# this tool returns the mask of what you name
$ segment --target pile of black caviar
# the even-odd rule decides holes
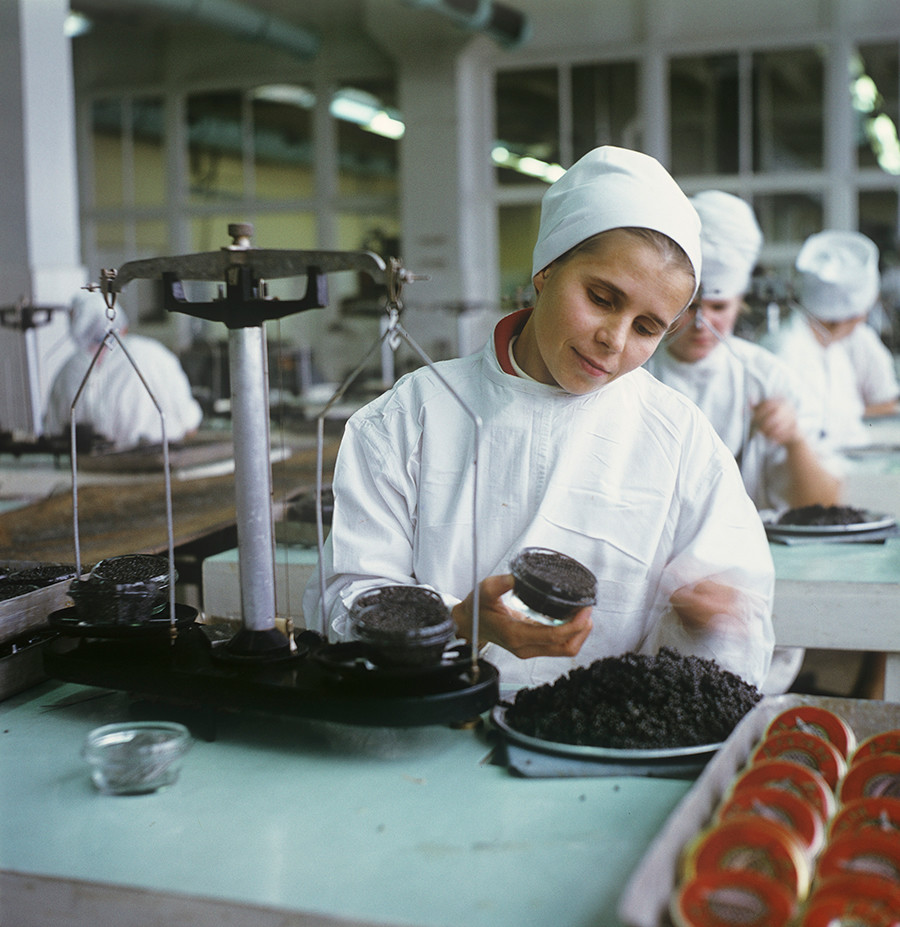
[[[865,510],[848,506],[840,505],[824,506],[819,503],[787,510],[778,520],[778,524],[783,525],[806,526],[833,526],[855,524],[861,524],[871,520],[871,515]]]
[[[603,658],[586,667],[576,668],[553,682],[534,688],[520,690],[506,712],[506,721],[513,730],[538,739],[571,745],[625,749],[663,749],[711,744],[724,741],[744,715],[762,698],[760,691],[735,674],[719,667],[715,661],[681,654],[667,647],[652,656],[630,653],[616,657]]]

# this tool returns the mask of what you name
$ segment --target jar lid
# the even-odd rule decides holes
[[[840,801],[845,804],[857,798],[883,796],[900,797],[900,755],[887,753],[872,755],[853,763],[842,781],[839,792]]]
[[[735,869],[756,871],[780,883],[799,899],[806,897],[811,877],[810,865],[801,842],[784,826],[763,818],[741,817],[716,823],[701,834],[687,850],[684,859],[684,878],[689,879],[702,872]]]
[[[832,876],[848,874],[869,875],[888,880],[900,889],[900,841],[895,836],[874,831],[870,832],[845,834],[827,843],[821,854],[817,863],[817,876],[824,881]]]
[[[875,754],[900,754],[900,729],[893,729],[874,734],[861,743],[851,757],[851,764]]]
[[[824,843],[825,833],[825,822],[815,807],[795,792],[772,786],[757,788],[746,788],[732,794],[724,799],[718,810],[717,819],[723,821],[744,816],[760,817],[785,826],[801,841],[807,855],[811,859],[818,853]]]
[[[785,730],[765,738],[753,753],[751,763],[768,759],[785,759],[813,769],[821,774],[832,790],[836,788],[838,782],[846,770],[846,761],[833,744],[819,736],[800,730]]]
[[[783,759],[758,761],[738,777],[730,788],[733,793],[745,788],[755,788],[763,786],[773,786],[793,791],[813,806],[826,822],[834,815],[836,801],[834,793],[822,775],[816,770],[798,763]]]
[[[834,839],[845,834],[872,830],[893,833],[900,839],[900,798],[882,795],[850,799],[837,813],[829,826],[828,839]]]
[[[821,706],[813,705],[800,705],[788,709],[782,712],[771,721],[766,730],[764,739],[775,734],[785,731],[798,730],[815,735],[832,743],[846,760],[856,747],[856,739],[854,731],[846,721],[836,713]]]
[[[718,870],[698,874],[680,886],[673,896],[670,905],[670,915],[676,927],[733,927],[739,923],[742,927],[782,927],[789,923],[795,908],[795,901],[790,891],[777,881],[753,870]]]

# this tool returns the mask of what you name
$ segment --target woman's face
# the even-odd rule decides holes
[[[599,236],[590,246],[548,266],[533,278],[537,295],[534,309],[514,348],[516,360],[527,374],[544,383],[555,384],[576,395],[589,393],[642,365],[653,353],[664,333],[693,293],[693,277],[666,257],[651,243],[619,228]]]
[[[707,357],[720,343],[715,334],[708,329],[698,317],[697,309],[698,305],[703,315],[703,319],[724,338],[733,332],[742,304],[742,298],[737,296],[726,299],[702,299],[699,304],[694,304],[676,324],[675,329],[666,337],[666,348],[673,357],[685,363],[695,363]]]

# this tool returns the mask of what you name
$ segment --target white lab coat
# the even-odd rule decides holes
[[[843,339],[824,347],[820,344],[806,319],[796,312],[779,327],[778,331],[764,336],[760,343],[781,358],[801,376],[816,405],[816,428],[825,446],[832,450],[866,444],[867,437],[863,424],[864,405],[858,391],[854,369]]]
[[[734,336],[728,336],[725,344],[719,344],[704,358],[694,363],[685,363],[675,359],[663,345],[644,365],[658,379],[691,399],[707,416],[718,434],[738,461],[746,489],[757,509],[781,511],[789,507],[787,496],[789,478],[786,449],[757,432],[749,433],[752,408],[764,399],[777,398],[787,400],[796,411],[801,432],[814,449],[823,452],[817,429],[816,404],[803,388],[802,383],[791,368],[765,348]]]
[[[340,630],[349,605],[360,592],[383,583],[417,583],[437,589],[452,606],[473,589],[473,578],[508,572],[510,560],[523,546],[545,546],[573,556],[594,571],[599,580],[593,630],[576,659],[541,657],[522,661],[496,645],[487,645],[484,655],[499,667],[504,685],[538,685],[600,658],[629,651],[653,653],[663,644],[713,659],[757,685],[767,675],[773,644],[771,617],[774,570],[762,524],[742,484],[734,460],[697,407],[640,368],[591,394],[578,395],[502,372],[491,341],[479,354],[440,363],[440,373],[483,423],[478,468],[477,532],[472,532],[475,434],[472,419],[426,366],[415,371],[349,419],[335,466],[333,525],[324,550],[326,623]],[[671,610],[668,597],[677,587],[713,576],[740,589],[743,611],[741,628],[730,635],[688,634]],[[320,627],[318,576],[312,576],[303,601],[306,626]],[[473,570],[473,534],[477,540],[477,561]]]
[[[90,423],[97,432],[113,442],[115,449],[126,449],[142,443],[160,444],[163,437],[159,413],[147,390],[119,345],[112,341],[97,361],[76,406],[76,423]],[[202,409],[192,396],[190,383],[177,358],[168,348],[153,339],[131,334],[121,337],[130,355],[164,414],[166,435],[169,442],[176,442],[197,429],[202,419]],[[65,432],[70,426],[71,405],[95,354],[78,349],[61,366],[52,384],[44,419],[44,432],[51,435]]]
[[[875,405],[896,400],[900,392],[893,355],[881,340],[876,331],[868,323],[861,323],[841,342],[849,356],[855,373],[860,397],[864,406]]]

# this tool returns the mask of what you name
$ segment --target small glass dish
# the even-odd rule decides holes
[[[134,795],[150,793],[177,781],[185,755],[193,743],[188,728],[180,723],[149,721],[108,724],[94,729],[87,735],[81,753],[92,768],[92,781],[102,793],[114,795]]]
[[[76,579],[70,584],[69,593],[82,620],[94,624],[140,624],[148,621],[165,609],[170,588],[169,565],[165,557],[154,555],[130,554],[105,559],[98,562],[85,580]]]
[[[521,609],[530,617],[548,624],[560,624],[570,621],[580,609],[596,603],[596,577],[587,567],[570,557],[555,550],[537,547],[523,548],[513,559],[509,567],[514,579],[514,597],[525,607]]]
[[[350,624],[353,637],[367,645],[379,663],[389,666],[428,666],[440,663],[445,648],[455,635],[455,624],[446,605],[439,594],[429,589],[411,585],[387,585],[361,595],[350,608]]]

